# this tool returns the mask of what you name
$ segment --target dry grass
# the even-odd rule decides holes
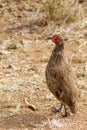
[[[74,11],[75,5],[77,11],[78,6],[76,6],[77,2],[71,1],[73,5],[72,8],[67,1],[59,1],[58,3],[60,6],[60,11],[57,7],[57,0],[45,1],[36,0],[28,1],[31,3],[26,3],[25,1],[15,2],[11,1],[11,3],[5,0],[0,3],[3,6],[0,6],[0,19],[1,17],[0,26],[1,24],[0,33],[0,129],[16,129],[45,130],[49,130],[53,129],[57,130],[66,130],[68,129],[73,130],[77,130],[79,127],[79,130],[83,129],[87,129],[87,101],[86,103],[87,95],[87,34],[86,30],[87,26],[87,22],[85,18],[81,16],[81,12],[77,12],[78,16],[84,18],[78,22],[67,25],[68,24],[63,24],[59,26],[55,24],[59,17],[62,19],[62,23],[67,23],[68,19],[68,13],[73,14],[69,17],[73,17],[75,13]],[[61,114],[54,115],[56,114],[51,113],[51,107],[60,105],[53,95],[51,94],[47,88],[45,78],[45,70],[46,66],[54,45],[50,42],[46,40],[47,36],[54,33],[58,33],[64,38],[65,46],[65,53],[72,64],[76,74],[78,78],[79,88],[81,92],[81,97],[79,105],[79,109],[77,115],[66,118],[61,118]],[[48,23],[43,25],[43,18],[40,22],[39,17],[44,13],[50,17],[46,18]],[[65,11],[63,10],[65,6]],[[48,9],[51,8],[51,11]],[[57,13],[55,13],[57,9]],[[31,25],[30,20],[32,23]],[[33,18],[33,23],[32,21]]]
[[[58,0],[60,1],[56,0],[48,0],[44,2],[43,7],[47,14],[50,21],[57,21],[58,24],[62,23],[61,24],[73,22],[77,22],[75,21],[80,20],[85,17],[84,11],[85,11],[82,6],[78,3],[78,0],[71,0],[73,1],[69,0]]]

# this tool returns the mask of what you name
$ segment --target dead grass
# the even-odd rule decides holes
[[[57,22],[59,25],[62,24],[74,22],[81,20],[83,18],[85,18],[86,14],[85,15],[85,11],[81,4],[78,3],[78,0],[71,0],[73,1],[67,0],[58,0],[60,1],[55,0],[51,0],[49,1],[50,0],[43,2],[43,8],[46,13],[47,13],[49,20],[50,21],[57,21]]]
[[[23,3],[18,4],[14,3],[11,3],[11,7],[6,1],[0,4],[4,5],[0,9],[4,13],[1,13],[1,19],[0,23],[1,27],[0,34],[0,87],[0,129],[17,129],[44,130],[48,130],[52,129],[57,130],[66,130],[68,129],[73,130],[77,130],[79,127],[79,130],[87,130],[87,104],[86,100],[87,96],[87,41],[87,31],[86,33],[87,23],[85,19],[84,19],[76,23],[73,23],[68,26],[66,24],[59,26],[52,23],[48,22],[48,25],[42,26],[36,24],[30,27],[26,20],[28,17],[30,7],[25,4],[25,9]],[[78,108],[79,109],[77,115],[66,118],[62,118],[60,113],[56,115],[51,112],[51,107],[54,106],[58,107],[60,104],[50,92],[47,88],[45,78],[45,70],[46,66],[54,45],[46,40],[47,36],[54,33],[58,33],[64,38],[65,46],[65,53],[72,64],[76,74],[78,78],[79,88],[81,92],[81,96]],[[26,16],[24,19],[20,19],[18,16],[19,9],[23,18],[23,12],[26,12]],[[42,2],[38,3],[36,1],[36,5],[33,9],[39,5],[39,9],[42,8]],[[26,104],[25,100],[26,98],[29,104]],[[10,13],[8,8],[13,9]],[[37,109],[32,110],[31,107],[35,108]],[[32,8],[30,11],[32,14]],[[29,26],[23,26],[27,24]],[[20,5],[20,9],[19,8]]]

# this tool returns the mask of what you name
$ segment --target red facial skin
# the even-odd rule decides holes
[[[60,39],[54,37],[50,39],[52,40],[52,41],[56,43],[60,42]]]
[[[60,45],[58,43],[62,41],[58,38],[54,37],[51,38],[52,42],[53,42],[57,45],[55,46]]]

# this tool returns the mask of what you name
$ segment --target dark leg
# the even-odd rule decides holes
[[[54,107],[52,108],[52,112],[56,113],[61,111],[61,110],[63,106],[63,104],[61,104],[61,105],[58,109]]]
[[[67,117],[70,116],[70,112],[69,114],[68,109],[66,106],[67,105],[64,105],[65,113],[63,116],[63,117]]]

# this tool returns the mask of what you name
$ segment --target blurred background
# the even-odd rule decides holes
[[[73,130],[87,130],[87,70],[87,0],[0,0],[0,129],[11,129],[42,130],[51,130],[49,129],[56,130],[64,130],[68,129]],[[51,113],[52,106],[57,106],[61,105],[49,91],[46,85],[45,74],[45,69],[50,56],[54,46],[53,42],[47,41],[47,37],[55,33],[59,34],[64,39],[65,45],[65,53],[68,59],[71,63],[76,75],[78,79],[79,88],[81,92],[81,98],[79,104],[79,110],[76,116],[71,117],[66,119],[61,118],[61,115],[56,115]]]

